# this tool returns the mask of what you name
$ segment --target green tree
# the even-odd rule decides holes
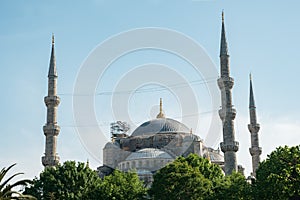
[[[252,200],[251,185],[247,183],[245,177],[239,173],[234,173],[231,175],[225,177],[220,167],[217,165],[211,163],[206,159],[198,156],[194,154],[190,154],[187,158],[180,157],[157,172],[154,176],[154,181],[149,192],[154,199],[158,199],[165,200],[163,199],[177,200],[181,199],[190,200],[202,200],[200,199],[210,200],[237,199],[248,200]]]
[[[30,194],[35,196],[39,199],[53,199],[57,200],[62,199],[62,200],[89,199],[95,199],[96,192],[100,186],[101,180],[96,172],[92,170],[84,163],[78,163],[77,165],[75,161],[68,161],[63,164],[56,167],[50,167],[46,168],[40,175],[40,177],[33,180],[33,184],[25,189],[25,194]]]
[[[210,197],[215,200],[217,199],[224,200],[222,199],[239,200],[251,200],[253,199],[252,194],[252,189],[251,184],[248,183],[243,175],[239,173],[235,172],[234,171],[231,175],[225,176],[225,178],[220,179],[220,183],[217,188],[214,189],[214,194]]]
[[[143,182],[139,180],[139,179],[138,175],[134,172],[121,172],[117,170],[116,170],[110,175],[105,177],[99,189],[98,195],[99,199],[108,200],[124,200],[122,199],[135,200],[142,199],[146,196],[147,190],[144,186]]]
[[[292,147],[285,146],[283,147],[279,147],[269,155],[267,157],[259,166],[256,173],[256,182],[254,183],[255,191],[256,198],[263,199],[300,199],[300,145]]]
[[[181,157],[178,158],[173,162],[167,165],[163,168],[158,171],[154,176],[154,181],[151,188],[149,192],[151,196],[155,199],[162,199],[160,200],[168,199],[172,200],[173,199],[207,199],[213,194],[214,188],[217,188],[223,176],[222,172],[219,166],[212,164],[206,159],[198,156],[194,154],[190,154],[187,158]]]
[[[15,166],[17,164],[13,164],[7,168],[2,168],[2,170],[0,172],[0,200],[20,199],[24,199],[22,200],[29,199],[37,199],[32,196],[28,195],[24,195],[19,192],[14,190],[15,187],[23,187],[28,185],[28,184],[32,182],[29,180],[23,179],[25,180],[20,180],[12,184],[10,184],[10,181],[15,177],[19,175],[21,175],[24,173],[18,173],[14,174],[5,180],[4,179],[7,174],[11,168]]]

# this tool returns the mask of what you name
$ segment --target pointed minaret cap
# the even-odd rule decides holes
[[[253,91],[252,80],[252,76],[250,72],[249,76],[250,82],[250,88],[249,103],[249,108],[255,108],[255,104]]]
[[[224,22],[224,10],[222,10],[222,22]]]
[[[162,104],[162,98],[160,98],[160,111],[156,118],[165,118],[165,114],[163,113]]]
[[[226,37],[225,31],[224,18],[224,11],[222,11],[222,23],[221,38],[220,54],[220,56],[224,55],[228,56],[228,49]]]
[[[51,53],[50,62],[49,68],[48,77],[57,77],[56,66],[56,62],[54,48],[54,34],[52,34],[52,49]]]

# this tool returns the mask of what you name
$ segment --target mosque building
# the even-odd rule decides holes
[[[98,167],[97,171],[101,177],[110,174],[115,168],[124,171],[135,170],[141,179],[148,183],[152,181],[153,175],[156,171],[160,169],[180,156],[187,156],[192,153],[208,159],[221,167],[226,175],[231,174],[234,170],[243,173],[243,167],[237,164],[236,152],[239,150],[239,144],[235,139],[234,121],[236,113],[232,103],[232,90],[234,83],[234,79],[230,76],[230,72],[228,48],[225,31],[224,14],[222,12],[221,44],[220,45],[220,75],[217,83],[221,92],[221,108],[219,112],[220,119],[223,127],[223,140],[220,144],[220,149],[214,149],[205,145],[204,141],[197,135],[193,133],[191,129],[184,124],[176,120],[167,117],[163,110],[163,102],[160,98],[160,109],[156,118],[143,123],[133,131],[131,135],[127,135],[126,130],[123,130],[122,122],[114,123],[119,131],[112,133],[112,141],[107,143],[103,149],[103,166]],[[46,167],[51,167],[59,164],[59,157],[56,152],[57,138],[60,131],[57,121],[57,109],[61,99],[56,94],[57,84],[57,79],[56,64],[54,50],[54,36],[52,39],[52,47],[48,77],[48,94],[44,100],[47,107],[47,121],[43,129],[46,138],[45,147],[45,153],[42,159],[42,164]],[[252,175],[254,176],[259,163],[262,150],[259,146],[259,141],[258,134],[260,126],[257,122],[252,82],[250,77],[250,96],[249,103],[250,123],[248,127],[251,137],[251,147],[249,150],[252,157]]]

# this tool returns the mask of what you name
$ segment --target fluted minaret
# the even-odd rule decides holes
[[[47,121],[43,128],[44,135],[46,136],[45,150],[45,154],[42,158],[42,164],[46,167],[51,167],[56,166],[59,162],[59,157],[56,152],[57,141],[57,137],[60,131],[60,127],[57,124],[57,108],[60,102],[60,98],[57,95],[57,78],[56,65],[54,47],[54,36],[52,36],[52,47],[48,76],[48,94],[44,99],[44,101],[47,107]]]
[[[219,115],[222,121],[223,129],[223,142],[220,143],[221,150],[224,152],[225,168],[225,175],[231,174],[233,171],[237,171],[237,164],[236,153],[239,147],[239,143],[235,141],[234,120],[236,115],[236,111],[233,107],[232,102],[232,94],[231,90],[235,81],[230,76],[229,57],[227,44],[225,32],[224,18],[224,14],[222,11],[222,29],[221,34],[220,57],[220,64],[221,76],[218,80],[218,85],[221,91],[221,95],[222,105],[221,109],[219,111]]]
[[[251,73],[250,76],[250,91],[249,104],[250,124],[248,124],[248,128],[251,135],[251,148],[249,148],[250,153],[252,157],[252,174],[255,178],[256,174],[256,171],[258,167],[260,160],[260,156],[262,152],[261,146],[260,148],[259,146],[259,142],[258,133],[260,129],[260,125],[257,123],[256,110],[253,92],[252,82]]]

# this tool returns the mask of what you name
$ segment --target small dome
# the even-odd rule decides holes
[[[104,147],[104,149],[117,148],[119,148],[117,145],[111,142],[110,142],[106,143],[106,145]]]
[[[137,128],[135,130],[132,134],[131,136],[138,136],[153,135],[159,133],[189,133],[190,131],[187,126],[182,123],[177,121],[173,119],[167,118],[158,118],[156,119],[155,119],[145,122]]]
[[[223,163],[224,161],[224,157],[220,154],[216,152],[209,152],[209,157],[211,162],[216,163]]]
[[[144,169],[138,169],[137,172],[138,175],[152,175],[152,172],[148,170]]]
[[[173,159],[171,155],[170,155],[164,151],[158,149],[150,148],[144,148],[146,149],[142,149],[136,152],[132,152],[126,159],[126,161],[132,160],[136,160],[149,158],[168,159]]]

